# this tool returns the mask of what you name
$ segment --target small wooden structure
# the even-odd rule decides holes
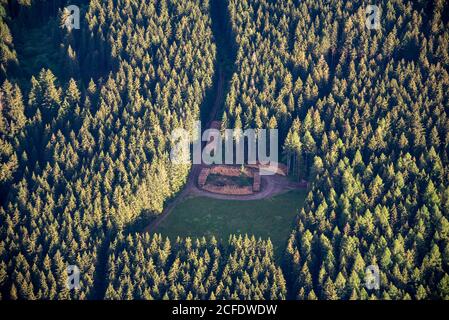
[[[248,164],[247,167],[253,168],[258,170],[260,173],[260,170],[271,172],[271,174],[277,174],[283,176],[287,176],[287,166],[281,163],[277,162],[270,162],[270,165],[263,165],[258,162],[255,164]]]
[[[210,173],[210,168],[203,168],[200,173],[198,179],[198,183],[199,187],[203,188],[206,183],[207,178]]]
[[[259,192],[260,190],[261,180],[260,176],[259,171],[255,171],[254,173],[253,180],[253,192]]]

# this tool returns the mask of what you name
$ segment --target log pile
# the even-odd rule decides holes
[[[203,188],[205,186],[207,179],[207,178],[210,173],[210,168],[203,168],[200,173],[198,179],[198,183],[199,187]]]

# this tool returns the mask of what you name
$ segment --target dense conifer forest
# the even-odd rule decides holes
[[[109,278],[105,299],[212,299],[267,299],[276,300],[286,298],[286,284],[281,270],[274,262],[272,245],[270,241],[257,240],[253,237],[232,236],[227,244],[218,244],[214,237],[208,240],[205,238],[193,240],[189,238],[177,239],[172,245],[168,238],[164,239],[157,235],[152,237],[147,234],[143,235],[127,236],[120,234],[112,244],[110,248],[108,268]]]
[[[78,1],[0,0],[0,299],[449,299],[449,2],[445,0],[381,0],[374,3],[381,8],[380,29],[369,29],[365,26],[367,1],[331,0],[82,0]],[[192,123],[207,114],[210,93],[217,79],[217,63],[225,63],[231,78],[220,117],[222,128],[279,128],[281,153],[293,181],[309,181],[308,195],[294,222],[281,262],[275,261],[271,240],[237,233],[224,242],[212,237],[167,239],[158,234],[141,233],[138,224],[160,214],[186,183],[191,165],[173,163],[168,158],[173,141],[168,138],[174,128],[193,130]],[[62,9],[73,3],[81,8],[81,29],[64,28],[67,12]],[[377,265],[380,270],[380,290],[370,290],[365,287],[366,266]],[[77,265],[81,273],[80,290],[67,289],[67,265]],[[224,42],[232,42],[232,54],[223,55]],[[227,33],[215,31],[218,14]],[[235,56],[235,61],[218,61],[223,56]]]
[[[181,1],[146,1],[92,1],[83,7],[86,27],[69,31],[60,27],[57,37],[61,42],[61,66],[62,79],[57,79],[51,69],[44,69],[31,78],[30,90],[24,99],[18,85],[5,80],[2,89],[2,190],[9,190],[1,210],[2,237],[1,254],[1,270],[2,298],[81,298],[97,297],[103,293],[94,291],[96,275],[101,276],[100,250],[107,246],[111,235],[131,223],[140,215],[157,214],[162,211],[164,201],[174,195],[184,183],[189,169],[186,165],[174,165],[168,161],[168,133],[171,128],[185,127],[198,117],[200,104],[212,81],[215,50],[212,40],[207,2]],[[66,264],[77,265],[83,275],[80,291],[71,293],[65,289]],[[33,10],[47,10],[50,3],[37,1],[27,8],[17,3],[21,10],[13,22],[19,24],[21,17]],[[49,23],[58,25],[58,12]]]

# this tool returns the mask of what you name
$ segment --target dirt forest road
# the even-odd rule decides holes
[[[143,232],[154,232],[157,228],[170,214],[177,205],[189,197],[195,197],[202,196],[216,199],[245,201],[258,200],[271,197],[300,187],[299,184],[291,181],[286,177],[278,175],[266,176],[261,176],[261,191],[257,193],[249,195],[225,195],[212,193],[201,189],[197,187],[198,177],[204,164],[193,164],[183,190],[171,201],[167,205],[162,213],[145,228]],[[218,73],[219,74],[215,94],[215,99],[208,118],[206,128],[210,128],[212,123],[216,117],[224,100],[224,78],[222,69],[219,66]],[[206,142],[203,142],[203,149]]]
[[[243,201],[250,201],[259,200],[272,197],[292,190],[304,188],[300,184],[290,181],[287,177],[278,175],[264,176],[261,177],[261,181],[262,187],[260,192],[249,195],[228,195],[212,193],[201,189],[197,187],[196,182],[201,171],[202,165],[193,165],[192,169],[189,175],[188,180],[184,188],[179,195],[168,204],[161,215],[159,216],[145,228],[144,232],[154,232],[160,224],[162,222],[166,219],[177,205],[189,197],[207,197],[215,199]]]
[[[196,182],[203,166],[202,164],[193,164],[188,177],[185,185],[182,191],[171,201],[168,204],[163,211],[161,215],[157,218],[144,229],[144,232],[153,232],[158,226],[170,213],[174,208],[178,204],[184,200],[187,196],[192,194],[197,190]],[[210,112],[208,116],[207,124],[204,129],[210,128],[212,123],[216,118],[218,111],[224,100],[224,76],[223,71],[221,65],[218,65],[218,78],[215,93],[215,99],[212,107]],[[206,143],[202,142],[202,149]]]
[[[222,1],[218,0],[211,0],[212,29],[217,46],[217,52],[216,75],[213,88],[211,93],[213,98],[206,101],[213,101],[211,107],[203,106],[208,110],[208,114],[202,117],[206,124],[203,128],[203,130],[211,127],[213,121],[219,119],[217,116],[224,104],[225,98],[225,88],[230,81],[233,73],[232,66],[234,65],[236,52],[234,52],[232,43],[228,36],[227,10]],[[183,190],[173,199],[167,203],[163,213],[145,227],[144,232],[154,232],[163,220],[167,218],[176,206],[188,197],[196,197],[200,196],[218,199],[247,201],[267,198],[299,187],[298,183],[293,183],[286,177],[275,175],[261,177],[261,191],[251,195],[226,195],[210,193],[197,187],[197,180],[203,166],[202,164],[194,164],[192,167]],[[203,141],[202,148],[207,144]]]

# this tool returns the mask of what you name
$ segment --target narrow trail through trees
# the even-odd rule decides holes
[[[218,0],[211,0],[210,4],[210,8],[212,23],[212,30],[217,49],[216,56],[216,71],[210,97],[206,97],[205,101],[206,105],[202,105],[202,121],[207,124],[202,129],[208,129],[213,121],[219,119],[219,111],[224,107],[225,93],[225,85],[228,86],[232,76],[235,59],[235,55],[230,37],[230,32],[226,33],[227,10],[226,6],[226,2]],[[198,176],[201,171],[202,165],[198,164],[193,164],[186,183],[183,189],[165,208],[162,214],[145,228],[143,232],[153,232],[157,227],[169,214],[174,208],[196,189],[196,181]],[[210,106],[207,104],[213,102]],[[206,112],[203,111],[205,108]]]

